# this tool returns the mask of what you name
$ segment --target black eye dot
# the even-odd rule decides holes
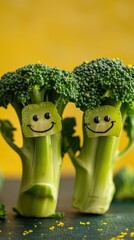
[[[47,113],[44,114],[44,116],[46,119],[50,119],[51,115],[48,111]]]
[[[34,121],[38,121],[39,119],[38,115],[34,115],[33,118]]]
[[[96,123],[99,123],[100,121],[100,117],[98,116],[97,115],[94,119],[95,124]]]
[[[104,117],[104,120],[107,122],[111,121],[110,120],[110,115],[109,117],[108,115]]]

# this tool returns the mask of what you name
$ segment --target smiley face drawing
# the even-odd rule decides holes
[[[114,136],[118,137],[120,133],[121,129],[122,118],[121,115],[120,110],[116,107],[108,105],[104,105],[96,109],[90,110],[85,111],[84,116],[84,124],[86,131],[87,135],[89,138],[103,136]]]
[[[41,102],[43,103],[35,104],[30,104],[23,108],[22,113],[22,127],[23,133],[25,137],[37,137],[51,135],[55,134],[61,131],[62,129],[61,118],[54,104],[50,102]]]

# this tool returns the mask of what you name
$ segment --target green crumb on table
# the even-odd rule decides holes
[[[106,225],[109,224],[105,221],[101,221],[101,225]]]
[[[75,227],[72,226],[68,227],[68,230],[73,230],[74,228]]]
[[[130,233],[130,237],[134,237],[134,231]]]
[[[54,231],[55,230],[55,226],[51,226],[49,229],[49,230]]]
[[[85,225],[86,223],[82,221],[80,221],[80,225]]]
[[[103,229],[102,228],[98,228],[97,231],[103,231]]]
[[[57,226],[59,227],[63,227],[64,226],[64,222],[60,222],[62,221],[58,222],[57,220]]]
[[[11,235],[13,234],[13,231],[9,231],[8,234]]]
[[[82,225],[90,225],[90,221],[85,222],[81,221],[80,222],[79,224]]]
[[[86,225],[90,225],[90,222],[88,221],[87,220]]]
[[[87,238],[87,236],[85,234],[82,239],[83,239],[83,240]]]
[[[24,230],[23,233],[24,236],[29,234],[33,233],[33,230],[29,229],[31,230]]]
[[[125,228],[125,230],[120,232],[117,236],[114,236],[109,239],[110,240],[121,240],[119,239],[124,240],[130,238],[128,237],[134,238],[134,231],[130,231],[130,229],[129,228]],[[128,232],[129,230],[130,232],[131,233]]]

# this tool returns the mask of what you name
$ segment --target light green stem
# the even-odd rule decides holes
[[[107,189],[108,191],[109,187],[108,185],[111,184],[112,180],[112,162],[114,155],[114,149],[116,142],[117,137],[111,137],[107,136],[109,137],[99,137],[99,142],[96,157],[94,172],[94,176],[92,180],[92,187],[90,191],[90,194],[94,196],[102,196],[105,198],[107,198],[107,191],[104,191]]]
[[[90,139],[88,143],[89,143],[92,149],[94,140],[96,141],[96,151],[94,148],[93,152],[95,150],[96,154],[91,154],[92,158],[92,162],[90,159],[90,152],[88,152],[89,154],[89,161],[88,163],[89,169],[86,174],[82,171],[76,170],[76,181],[74,193],[73,206],[79,209],[79,211],[83,212],[92,213],[96,213],[101,214],[106,212],[109,207],[110,204],[113,196],[114,191],[114,187],[112,173],[112,161],[114,154],[114,149],[116,142],[116,137],[100,137],[96,139]],[[83,154],[83,160],[82,158],[80,159],[87,162],[88,158],[85,159]],[[98,143],[97,145],[97,141],[99,141]]]
[[[75,181],[73,197],[73,205],[74,207],[79,209],[79,206],[83,203],[81,202],[85,202],[88,196],[88,189],[90,189],[91,185],[92,173],[92,169],[94,169],[95,160],[96,156],[96,151],[98,143],[98,138],[88,138],[84,130],[84,140],[83,144],[82,149],[79,155],[76,159],[77,163],[77,165],[75,165],[76,174],[75,177]]]
[[[57,137],[54,141],[51,136],[45,136],[41,137],[34,138],[34,152],[31,159],[23,160],[23,171],[22,179],[19,196],[16,209],[15,210],[21,215],[31,217],[45,217],[50,216],[54,214],[56,208],[58,195],[59,181],[61,165],[61,154],[60,150],[55,151],[52,145],[55,140],[57,148],[60,149],[61,145],[61,138]],[[59,162],[56,164],[57,160]]]

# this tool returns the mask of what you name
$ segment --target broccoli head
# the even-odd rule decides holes
[[[106,104],[108,105],[110,99],[111,104],[115,102],[127,103],[131,108],[134,98],[134,83],[132,74],[130,74],[130,69],[126,66],[125,66],[123,62],[118,59],[112,60],[113,59],[103,58],[99,58],[101,59],[94,60],[90,62],[85,62],[79,66],[77,66],[74,70],[74,72],[78,78],[78,81],[80,90],[80,94],[77,102],[76,103],[77,106],[81,108],[82,112],[90,108],[95,108]]]

